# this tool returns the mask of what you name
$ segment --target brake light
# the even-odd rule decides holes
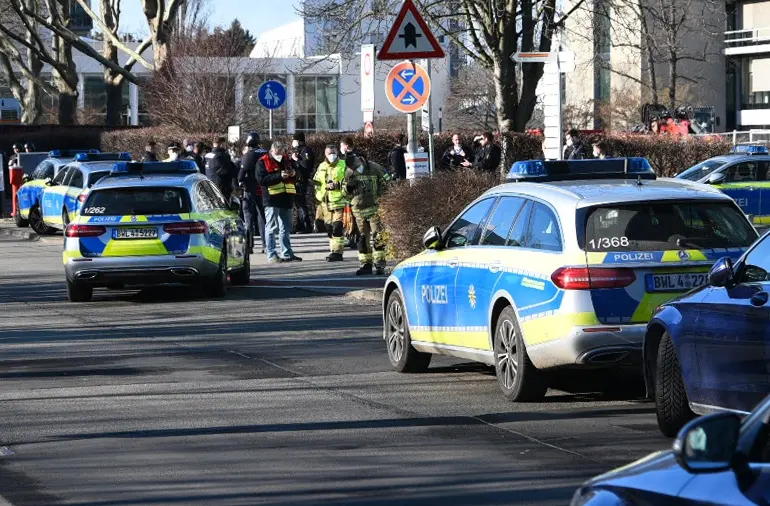
[[[578,268],[570,267],[565,267],[557,270],[552,274],[551,279],[556,286],[562,289],[569,290],[578,290],[627,287],[637,279],[632,269],[612,268],[592,268],[582,267]]]
[[[68,237],[94,237],[99,236],[106,233],[106,228],[102,226],[89,225],[81,224],[70,224],[65,231],[65,235]]]
[[[208,228],[206,223],[202,221],[192,221],[190,222],[182,222],[167,224],[163,226],[164,232],[173,235],[203,234],[208,232]]]

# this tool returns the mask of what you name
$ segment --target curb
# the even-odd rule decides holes
[[[32,241],[39,239],[39,235],[27,229],[17,228],[12,228],[0,227],[0,237],[8,237],[21,240]]]
[[[383,289],[362,289],[348,292],[345,295],[346,298],[349,298],[366,301],[380,303],[382,302],[383,293]]]

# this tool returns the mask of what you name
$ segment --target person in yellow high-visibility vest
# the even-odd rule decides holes
[[[331,144],[325,147],[324,160],[319,166],[314,177],[315,197],[322,214],[330,245],[330,253],[325,259],[330,262],[343,260],[343,254],[345,243],[343,224],[343,214],[347,203],[344,197],[342,187],[344,183],[346,166],[345,161],[339,159],[336,147]]]

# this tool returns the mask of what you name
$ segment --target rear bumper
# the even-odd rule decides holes
[[[632,366],[641,364],[643,341],[647,326],[646,324],[633,324],[631,325],[592,325],[588,327],[574,327],[568,335],[552,341],[528,347],[527,352],[534,365],[542,369],[568,365],[577,365],[599,367],[605,367]]]
[[[129,257],[76,258],[68,260],[65,266],[65,273],[68,280],[75,281],[96,286],[103,286],[113,283],[144,285],[175,283],[193,283],[216,274],[218,265],[207,260],[201,255],[183,255],[179,256],[163,255],[164,256]]]

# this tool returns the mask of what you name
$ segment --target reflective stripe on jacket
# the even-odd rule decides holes
[[[296,194],[296,189],[295,178],[288,178],[276,184],[267,186],[269,195],[276,195],[284,193],[293,195]],[[275,173],[283,170],[283,167],[267,154],[261,158],[268,173]]]

